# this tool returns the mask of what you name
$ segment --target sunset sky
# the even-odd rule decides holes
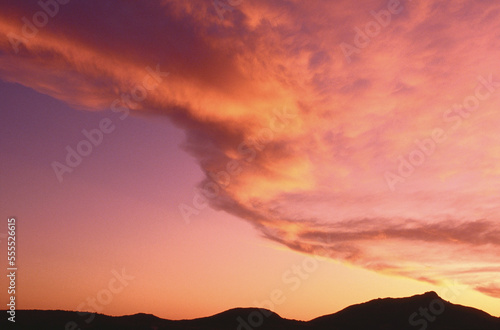
[[[423,1],[279,0],[164,0],[151,1],[3,0],[0,4],[0,200],[3,222],[0,235],[7,232],[7,217],[17,218],[18,309],[55,309],[92,311],[87,299],[100,301],[98,312],[115,316],[143,312],[170,319],[205,317],[235,307],[266,306],[284,317],[306,320],[378,297],[402,297],[433,290],[453,303],[473,306],[500,317],[500,2],[492,0]],[[110,297],[102,298],[112,280],[123,286]],[[1,251],[6,251],[5,235],[1,235]],[[0,282],[3,292],[8,282],[4,276]]]

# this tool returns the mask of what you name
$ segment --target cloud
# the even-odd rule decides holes
[[[195,156],[206,176],[199,188],[215,183],[213,176],[234,164],[238,170],[226,184],[217,183],[218,191],[209,200],[212,207],[237,215],[253,224],[263,237],[303,253],[327,253],[331,258],[376,271],[436,283],[454,277],[486,294],[500,298],[494,274],[500,262],[493,252],[499,241],[498,223],[499,162],[498,133],[500,24],[497,18],[500,4],[493,1],[401,1],[396,12],[387,16],[391,1],[337,1],[308,3],[296,0],[246,1],[225,13],[222,21],[209,1],[168,1],[142,3],[124,0],[118,7],[111,1],[69,2],[32,36],[23,35],[24,17],[29,20],[41,9],[36,1],[4,1],[0,8],[0,73],[4,80],[19,83],[83,109],[95,111],[109,108],[113,102],[142,82],[149,66],[171,74],[132,110],[164,115],[186,131],[185,150]],[[384,174],[389,172],[400,177],[391,191]],[[341,47],[342,42],[356,48],[348,57]],[[400,170],[412,161],[410,175],[403,175]],[[436,130],[442,133],[438,142],[432,139]],[[377,23],[383,13],[390,23]],[[364,38],[363,47],[356,47],[356,39]]]
[[[336,259],[379,272],[395,275],[400,275],[435,284],[441,283],[450,278],[458,279],[463,283],[495,297],[500,297],[493,284],[487,287],[479,287],[476,283],[494,283],[499,269],[499,260],[494,252],[499,244],[500,232],[497,225],[490,221],[482,220],[466,222],[453,219],[435,223],[428,223],[411,219],[375,219],[374,218],[339,222],[327,226],[310,223],[298,230],[290,237],[290,230],[281,230],[288,226],[279,224],[277,230],[266,230],[265,237],[300,252],[326,255]]]
[[[500,286],[498,285],[492,285],[488,286],[476,286],[475,289],[480,292],[493,297],[500,297]]]

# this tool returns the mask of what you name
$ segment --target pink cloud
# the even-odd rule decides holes
[[[159,4],[125,1],[118,7],[109,2],[71,2],[16,51],[9,40],[9,33],[22,34],[24,16],[29,17],[40,9],[35,2],[4,2],[0,8],[0,74],[3,80],[19,83],[78,107],[95,111],[109,108],[113,101],[143,79],[147,67],[158,67],[171,75],[133,110],[165,115],[186,131],[185,149],[194,156],[207,176],[200,188],[215,184],[212,174],[227,170],[228,164],[237,164],[240,171],[230,176],[230,184],[218,184],[218,192],[209,201],[212,207],[230,212],[252,223],[263,236],[300,252],[313,253],[327,249],[330,257],[372,270],[435,283],[453,277],[487,294],[499,297],[494,275],[500,261],[492,252],[500,240],[497,228],[500,150],[498,144],[500,73],[498,69],[500,24],[497,18],[500,5],[492,1],[416,2],[402,1],[397,14],[348,60],[340,47],[343,42],[354,45],[357,31],[363,31],[377,20],[372,12],[388,11],[389,1],[341,1],[312,3],[284,1],[246,1],[220,20],[209,2],[185,1],[165,1]],[[410,159],[418,151],[424,158],[407,176],[400,173],[401,162]],[[435,129],[443,131],[443,139],[425,153],[419,144],[430,139]],[[271,130],[277,111],[292,113],[281,129]],[[390,172],[401,178],[393,190],[389,189],[384,173]],[[483,94],[476,109],[464,112],[464,104]],[[481,82],[491,74],[493,83]]]

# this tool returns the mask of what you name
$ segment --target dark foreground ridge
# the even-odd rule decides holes
[[[149,314],[138,314],[127,316],[115,317],[98,314],[88,314],[66,311],[20,310],[16,311],[15,324],[7,320],[8,314],[3,309],[0,329],[60,330],[82,330],[86,329],[113,330],[162,330],[166,329],[179,330],[306,330],[324,330],[401,330],[500,330],[500,319],[492,316],[478,309],[452,304],[442,299],[434,292],[427,293],[406,298],[391,298],[377,299],[364,303],[350,306],[336,313],[319,317],[308,322],[284,319],[277,314],[266,309],[248,308],[236,308],[208,317],[189,320],[165,320]]]

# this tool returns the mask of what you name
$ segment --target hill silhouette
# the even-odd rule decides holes
[[[265,309],[251,308],[236,308],[212,316],[188,320],[170,320],[162,319],[150,314],[143,313],[132,315],[116,317],[99,314],[92,315],[68,311],[20,310],[16,311],[16,321],[15,325],[4,316],[0,322],[1,329],[55,330],[59,329],[74,330],[80,329],[127,330],[237,330],[309,330],[408,330],[500,330],[500,318],[494,317],[480,310],[450,303],[442,299],[434,292],[428,292],[423,294],[405,298],[391,298],[377,299],[348,307],[336,313],[319,317],[309,321],[301,321],[285,319],[275,313]],[[7,311],[2,311],[5,316]]]

